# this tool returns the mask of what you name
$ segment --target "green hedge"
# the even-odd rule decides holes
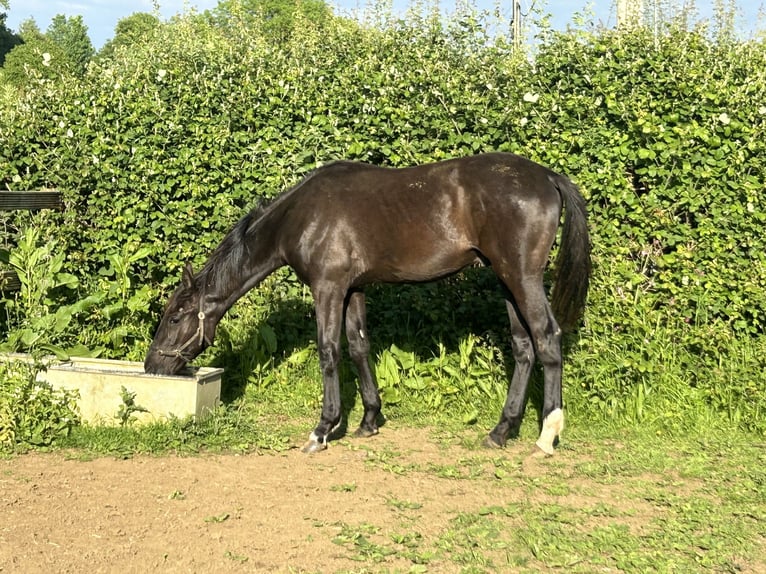
[[[644,30],[550,33],[541,38],[533,58],[515,53],[501,40],[488,39],[489,20],[469,12],[442,23],[429,18],[385,19],[373,28],[339,17],[317,29],[304,21],[284,46],[269,45],[254,24],[222,30],[203,17],[183,16],[161,26],[151,40],[92,65],[84,78],[34,81],[20,99],[0,110],[0,185],[14,189],[61,188],[68,207],[49,231],[67,255],[68,270],[78,276],[80,297],[99,292],[100,305],[80,307],[94,335],[84,342],[82,330],[60,335],[63,342],[102,346],[112,354],[142,353],[163,300],[187,259],[199,265],[229,227],[256,199],[277,194],[316,166],[339,157],[399,166],[492,150],[517,152],[569,175],[581,186],[590,206],[595,273],[586,322],[575,345],[568,375],[582,381],[588,403],[614,412],[652,391],[672,368],[677,386],[695,388],[694,397],[750,425],[766,395],[760,373],[766,309],[766,256],[764,188],[766,173],[766,48],[759,42],[717,42],[702,31],[669,30],[657,39]],[[504,323],[503,313],[491,306],[463,304],[428,309],[416,329],[425,332],[427,341],[444,339],[460,320],[486,320],[489,346]],[[487,280],[474,278],[465,288],[452,283],[414,289],[413,299],[432,300],[421,288],[453,297],[456,289],[478,290]],[[646,340],[662,333],[679,348],[672,357]],[[399,296],[384,288],[373,293],[382,308],[396,308]],[[387,341],[409,319],[387,310]],[[288,274],[279,286],[289,297],[301,293]],[[610,348],[615,353],[611,363],[594,365],[588,361],[604,361]],[[728,355],[745,348],[746,362]]]

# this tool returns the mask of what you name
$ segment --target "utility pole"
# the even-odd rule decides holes
[[[514,46],[515,50],[519,48],[521,43],[521,4],[520,0],[512,0],[513,5],[512,24],[512,34]]]

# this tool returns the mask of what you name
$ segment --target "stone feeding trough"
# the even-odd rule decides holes
[[[199,420],[203,419],[219,405],[223,369],[204,367],[200,368],[188,367],[180,375],[172,376],[145,374],[142,363],[116,360],[72,357],[65,361],[51,360],[46,369],[37,372],[37,380],[47,382],[52,388],[78,392],[77,402],[82,421],[91,424],[114,425],[119,423],[119,410],[124,406],[123,389],[134,396],[133,403],[146,411],[133,411],[131,416],[138,424],[192,416]],[[27,355],[17,356],[20,360],[31,362]],[[6,358],[13,361],[13,355]]]

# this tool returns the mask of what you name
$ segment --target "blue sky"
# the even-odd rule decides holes
[[[81,15],[88,28],[89,35],[95,47],[100,48],[106,40],[112,37],[117,21],[136,12],[153,12],[155,3],[151,0],[11,0],[6,25],[13,30],[18,30],[19,24],[30,17],[34,18],[41,30],[45,31],[56,14],[63,14],[69,17]],[[552,24],[557,28],[564,28],[575,12],[583,12],[586,8],[595,16],[596,21],[611,27],[615,22],[614,0],[537,0],[536,7],[541,7],[553,17]],[[745,32],[764,28],[763,18],[759,16],[764,10],[764,0],[736,0],[740,12],[737,27]],[[216,6],[219,0],[159,0],[161,18],[165,19],[191,8],[201,11]],[[340,11],[350,11],[365,5],[365,0],[329,0],[330,4],[338,7]],[[698,0],[694,3],[702,17],[711,13],[714,0]],[[477,0],[477,6],[493,8],[496,0]],[[522,13],[526,13],[533,0],[522,0]],[[441,5],[447,8],[456,0],[442,0]],[[501,6],[506,6],[510,12],[511,0],[501,0]],[[675,4],[681,5],[683,0],[676,0]],[[403,0],[404,6],[409,3]]]

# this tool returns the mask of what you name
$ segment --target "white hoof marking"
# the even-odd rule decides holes
[[[564,426],[564,415],[562,409],[555,409],[543,420],[543,427],[539,438],[536,444],[538,448],[546,454],[551,455],[554,453],[553,443],[563,430]]]
[[[313,432],[312,431],[309,437],[309,442],[324,444],[326,444],[327,440],[326,436],[321,439]]]

